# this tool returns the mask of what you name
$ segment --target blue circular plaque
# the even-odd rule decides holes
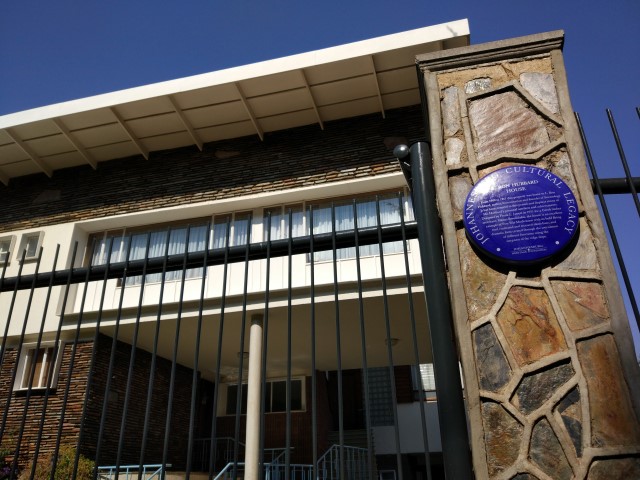
[[[533,166],[518,165],[499,169],[482,178],[469,193],[465,202],[464,213],[464,226],[468,237],[473,244],[491,257],[510,263],[521,264],[530,264],[546,260],[562,250],[570,243],[577,231],[579,223],[579,215],[577,202],[572,191],[559,177],[544,169]]]

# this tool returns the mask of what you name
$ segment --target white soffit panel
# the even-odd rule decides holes
[[[184,126],[175,112],[171,112],[150,117],[140,118],[127,121],[127,124],[138,138],[154,137],[166,134],[171,134],[177,131],[184,130]]]
[[[70,151],[72,152],[67,152],[56,155],[52,155],[43,159],[50,165],[55,165],[59,168],[65,168],[82,165],[86,165],[87,163],[80,153],[76,151]]]
[[[188,146],[201,147],[201,143],[250,135],[256,135],[315,123],[322,129],[327,121],[367,114],[418,103],[419,97],[415,63],[415,55],[469,44],[469,27],[466,19],[451,22],[267,61],[124,90],[0,116],[0,162],[3,184],[7,178],[44,171],[48,174],[55,170],[72,166],[105,161],[171,148]],[[24,146],[31,154],[25,156]]]
[[[21,161],[28,160],[28,155],[17,145],[11,142],[11,144],[0,145],[0,165]]]
[[[151,99],[138,101],[120,105],[117,105],[117,109],[122,118],[126,120],[154,116],[166,113],[173,112],[174,110],[168,97],[164,96]]]
[[[312,108],[311,100],[306,88],[298,88],[298,89],[281,92],[270,95],[266,95],[247,99],[256,117],[261,118],[293,112],[304,109]]]
[[[33,174],[41,172],[41,169],[33,162],[29,159],[27,160],[0,166],[2,169],[3,174],[7,175],[10,177],[15,177]]]
[[[207,106],[183,111],[188,121],[197,129],[211,126],[236,123],[246,120],[246,111],[240,101],[237,101],[218,105]]]
[[[124,142],[94,147],[89,150],[93,157],[98,161],[106,161],[118,158],[122,158],[132,156],[138,154],[139,152],[136,146],[132,143],[128,141],[124,141]]]
[[[261,119],[261,124],[265,132],[270,132],[292,128],[296,126],[307,125],[317,123],[316,113],[310,108],[308,109],[295,112],[290,112],[283,114],[269,117]]]
[[[87,148],[97,147],[127,141],[129,140],[126,134],[116,122],[112,123],[74,131],[74,135],[81,144]]]

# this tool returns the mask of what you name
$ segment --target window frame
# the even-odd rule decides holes
[[[102,263],[96,263],[95,265],[104,265],[109,261],[114,252],[106,252],[106,248],[109,243],[108,239],[112,237],[120,239],[120,243],[117,262],[125,262],[129,247],[128,239],[140,234],[147,235],[164,231],[190,228],[205,227],[209,225],[211,217],[198,217],[186,221],[172,222],[168,222],[130,227],[116,228],[103,231],[94,232],[89,235],[85,254],[84,265],[90,266],[94,266],[95,248],[101,248],[100,258]],[[146,279],[144,284],[159,284],[160,281]],[[202,279],[202,273],[192,277],[187,277],[186,280],[198,279]],[[140,286],[142,282],[127,283],[127,287]],[[174,279],[165,279],[165,282],[174,282],[181,281],[181,277]],[[118,287],[122,287],[122,279],[118,277],[117,282]],[[210,247],[212,239],[210,234],[208,249]],[[213,223],[210,224],[211,228],[213,228]]]
[[[245,245],[247,239],[254,243],[258,241],[266,241],[269,236],[267,229],[267,215],[269,211],[273,212],[273,216],[277,215],[279,224],[277,237],[270,240],[285,239],[289,236],[288,213],[290,208],[296,219],[292,228],[294,237],[311,235],[313,228],[310,221],[310,209],[328,208],[332,203],[336,206],[350,206],[354,200],[358,202],[375,202],[376,197],[383,201],[387,198],[400,198],[405,221],[413,220],[412,202],[407,187],[398,187],[380,191],[321,198],[305,201],[286,202],[248,209],[213,214],[184,220],[110,229],[89,234],[84,263],[86,265],[93,265],[96,247],[105,249],[108,237],[120,238],[120,250],[118,254],[118,261],[125,261],[126,251],[129,247],[126,239],[133,235],[154,233],[169,229],[210,225],[208,248],[226,248],[227,240],[230,247]],[[316,255],[312,261],[317,264],[332,262],[332,259],[321,258]],[[363,253],[361,248],[360,258],[377,257],[381,252]],[[339,255],[338,261],[353,261],[357,256]],[[101,262],[107,262],[113,254],[106,252],[101,252]],[[244,234],[237,230],[240,222],[248,221]],[[382,255],[401,254],[403,251],[391,251],[387,252],[383,250]],[[305,263],[310,264],[312,260],[307,253]],[[147,279],[144,283],[151,284],[160,282]],[[245,240],[238,241],[238,235],[245,235]],[[127,282],[128,286],[140,285],[140,282],[131,283]],[[202,278],[202,275],[187,277],[193,279]],[[171,282],[180,280],[169,278],[164,282]],[[315,236],[323,232],[314,232]],[[225,237],[221,241],[220,233]],[[407,243],[407,252],[411,248]],[[122,286],[119,279],[118,287]],[[261,234],[261,239],[255,238]]]
[[[20,262],[23,259],[22,254],[26,249],[30,239],[37,237],[37,239],[33,255],[27,255],[25,252],[24,261],[26,262],[30,262],[38,260],[39,251],[42,246],[43,241],[44,237],[44,231],[35,231],[22,234],[19,247],[17,250],[17,258]]]
[[[225,248],[228,240],[230,247],[246,245],[246,240],[243,244],[236,241],[236,224],[242,221],[248,220],[247,231],[247,239],[254,241],[253,234],[253,228],[255,224],[253,210],[245,210],[215,214],[211,216],[212,220],[211,224],[212,230],[210,237],[209,247],[213,249],[217,242],[217,237],[215,231],[217,225],[225,225],[224,238],[223,243],[214,248]]]
[[[290,412],[306,412],[306,377],[302,376],[291,377],[292,390],[294,382],[299,382],[300,386],[300,409],[292,408]],[[222,415],[225,416],[235,416],[236,414],[235,410],[237,403],[233,405],[233,412],[229,414],[229,388],[232,387],[237,389],[237,382],[225,383],[224,396],[224,407]],[[267,379],[266,383],[269,387],[270,397],[268,401],[271,406],[273,403],[273,394],[274,390],[271,384],[284,382],[288,379],[279,377]],[[277,411],[267,410],[265,407],[264,414],[281,414],[286,413],[286,409],[281,411]],[[243,381],[241,385],[241,391],[247,389],[247,382]],[[241,404],[241,412],[240,415],[246,415],[246,404],[243,409]],[[236,400],[237,398],[237,390],[236,392]]]
[[[304,235],[308,235],[309,231],[308,211],[305,207],[305,202],[288,203],[262,207],[262,241],[288,239],[289,231],[289,210],[291,210],[293,219],[299,213],[302,224],[301,229]],[[278,216],[278,221],[279,225],[277,230],[281,233],[276,238],[268,232],[268,227],[270,226],[273,233],[274,226],[273,222],[274,214]],[[267,218],[268,212],[272,212],[271,217],[271,225],[268,226]],[[301,236],[293,234],[293,237]],[[293,231],[296,228],[291,227]]]
[[[393,197],[400,198],[403,212],[403,219],[405,223],[414,220],[412,200],[409,192],[406,187],[398,187],[400,188],[374,192],[369,192],[356,195],[351,195],[312,200],[304,203],[306,221],[307,225],[307,234],[312,234],[313,225],[310,224],[309,215],[310,208],[314,208],[314,213],[319,209],[331,208],[332,203],[335,209],[346,206],[353,208],[353,201],[356,200],[356,209],[359,202],[368,201],[366,200],[375,202],[377,196],[379,202],[385,199],[379,197]],[[319,258],[319,254],[324,252],[318,252],[314,255],[313,264],[331,263],[334,255],[330,255],[331,258]],[[354,261],[357,255],[349,256],[345,256],[338,254],[336,260],[337,262],[346,261]],[[360,259],[380,256],[379,250],[377,253],[360,253],[359,257]],[[398,254],[402,254],[403,250],[396,252],[382,252],[383,255]],[[306,258],[307,264],[311,264],[311,256],[307,253]],[[353,230],[354,227],[349,228],[335,231],[346,231]],[[409,242],[407,242],[407,253],[411,251]],[[327,232],[314,232],[315,235]],[[337,252],[345,250],[349,249],[338,249]],[[358,228],[364,228],[359,223]],[[365,246],[360,246],[361,250]]]
[[[22,345],[20,356],[16,369],[17,373],[14,384],[14,392],[25,392],[29,390],[34,391],[56,390],[59,371],[61,366],[62,352],[64,345],[62,341],[58,341],[57,346],[55,342],[41,342],[39,346],[35,343],[26,343]],[[45,354],[38,384],[35,386],[33,380],[31,385],[25,385],[31,370],[33,359],[33,352],[44,350]],[[52,360],[54,363],[53,370],[49,384],[43,384],[50,368]],[[53,361],[48,355],[48,351],[57,353]]]
[[[5,258],[7,266],[11,264],[11,258],[15,251],[16,235],[5,235],[0,237],[0,244],[8,242],[8,248],[6,252],[0,252],[0,269],[5,265]]]

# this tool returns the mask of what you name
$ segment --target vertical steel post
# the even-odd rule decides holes
[[[415,142],[408,150],[409,155],[414,212],[417,224],[423,277],[434,364],[434,369],[438,400],[438,408],[445,472],[447,480],[468,480],[473,478],[464,403],[456,350],[450,299],[441,236],[441,222],[437,211],[435,185],[432,168],[431,150],[426,142]],[[398,150],[398,157],[406,156],[406,148]]]

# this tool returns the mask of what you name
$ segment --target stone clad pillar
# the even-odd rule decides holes
[[[417,56],[426,91],[438,205],[442,221],[455,327],[464,374],[474,468],[478,479],[640,479],[640,382],[629,327],[601,219],[590,186],[580,140],[569,99],[562,55],[563,32],[549,33]],[[463,213],[467,194],[477,182],[491,172],[508,165],[526,165],[546,169],[561,178],[573,191],[579,207],[579,237],[564,253],[527,269],[492,259],[472,247],[464,232]]]

